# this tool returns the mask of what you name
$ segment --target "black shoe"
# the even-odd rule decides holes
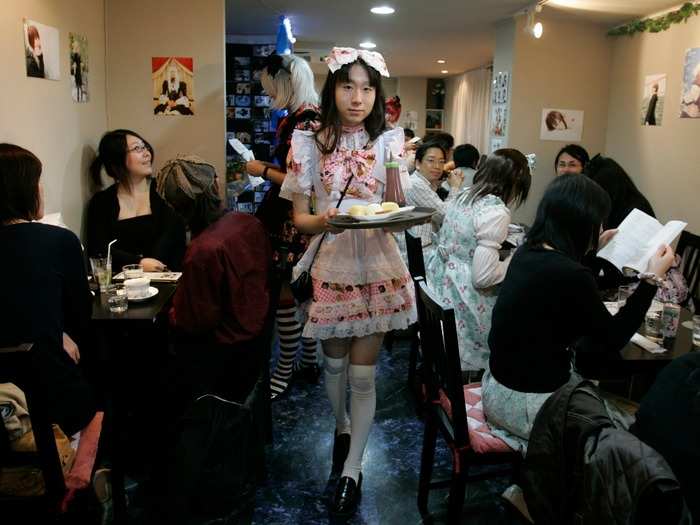
[[[319,379],[321,371],[318,365],[312,364],[314,365],[299,365],[295,366],[294,373],[295,379],[299,378],[303,380],[308,384],[315,385],[319,383]]]
[[[331,475],[335,474],[339,474],[342,470],[350,448],[350,434],[343,433],[341,434],[334,434],[334,440],[332,458],[332,466]]]
[[[330,512],[333,516],[342,517],[350,517],[356,512],[361,496],[362,473],[360,473],[357,484],[351,477],[347,476],[341,477],[337,485],[333,501],[331,505]]]

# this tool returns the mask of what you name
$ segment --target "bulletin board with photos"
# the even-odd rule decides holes
[[[264,63],[264,58],[275,51],[275,44],[226,44],[226,67],[227,175],[227,205],[229,209],[249,213],[255,213],[269,186],[269,181],[253,189],[250,185],[244,168],[245,162],[228,143],[229,138],[235,138],[254,153],[256,159],[272,162],[275,143],[275,130],[270,111],[270,98],[264,91],[260,82],[260,71]]]

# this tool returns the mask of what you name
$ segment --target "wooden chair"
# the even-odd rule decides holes
[[[406,247],[408,260],[408,267],[410,275],[414,278],[419,277],[425,278],[426,273],[425,268],[421,238],[415,236],[406,229],[405,234]]]
[[[421,239],[406,230],[405,232],[405,238],[408,261],[408,266],[409,272],[414,282],[416,278],[420,278],[425,279],[426,274]],[[411,341],[410,348],[408,374],[407,381],[409,390],[415,391],[416,387],[416,377],[420,347],[420,342],[418,334],[418,326],[414,325],[410,329],[411,332],[410,337]],[[419,289],[415,289],[417,299]]]
[[[700,311],[700,236],[691,233],[684,230],[680,236],[676,251],[682,257],[681,270],[687,282],[689,290],[689,299],[692,298],[696,311]],[[688,304],[689,300],[687,300],[686,305]]]
[[[417,502],[420,513],[425,518],[428,514],[428,496],[431,489],[449,487],[448,523],[458,523],[462,509],[466,483],[502,474],[501,470],[470,474],[469,470],[476,465],[508,465],[515,471],[521,460],[521,455],[508,447],[502,440],[491,434],[485,422],[481,405],[481,383],[463,385],[461,371],[454,311],[443,307],[423,279],[416,279],[419,322],[427,403]],[[437,434],[440,433],[452,452],[452,474],[449,480],[433,482],[432,475]]]
[[[6,447],[2,454],[2,466],[30,465],[39,467],[43,475],[45,487],[44,495],[30,497],[21,497],[1,496],[0,504],[3,508],[16,510],[20,508],[52,516],[58,515],[61,502],[66,492],[65,481],[47,408],[47,392],[41,385],[46,383],[34,373],[31,352],[34,345],[29,343],[13,347],[0,348],[0,367],[3,371],[3,381],[11,379],[23,385],[37,450],[37,453],[17,453],[9,450],[9,441],[4,424],[0,421],[1,433],[5,435],[2,439]]]

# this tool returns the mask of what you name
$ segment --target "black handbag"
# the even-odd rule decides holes
[[[304,303],[312,298],[313,294],[313,289],[311,273],[310,272],[321,245],[325,237],[328,232],[324,232],[314,254],[314,255],[308,270],[303,271],[297,278],[290,282],[291,293],[299,304]],[[341,194],[336,206],[339,207],[343,200],[354,174],[351,174]]]

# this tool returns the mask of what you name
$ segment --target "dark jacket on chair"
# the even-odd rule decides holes
[[[570,381],[549,397],[536,417],[523,470],[523,490],[530,514],[538,525],[587,524],[613,524],[690,523],[678,481],[662,456],[630,433],[615,427],[607,412],[597,387],[587,381]]]

